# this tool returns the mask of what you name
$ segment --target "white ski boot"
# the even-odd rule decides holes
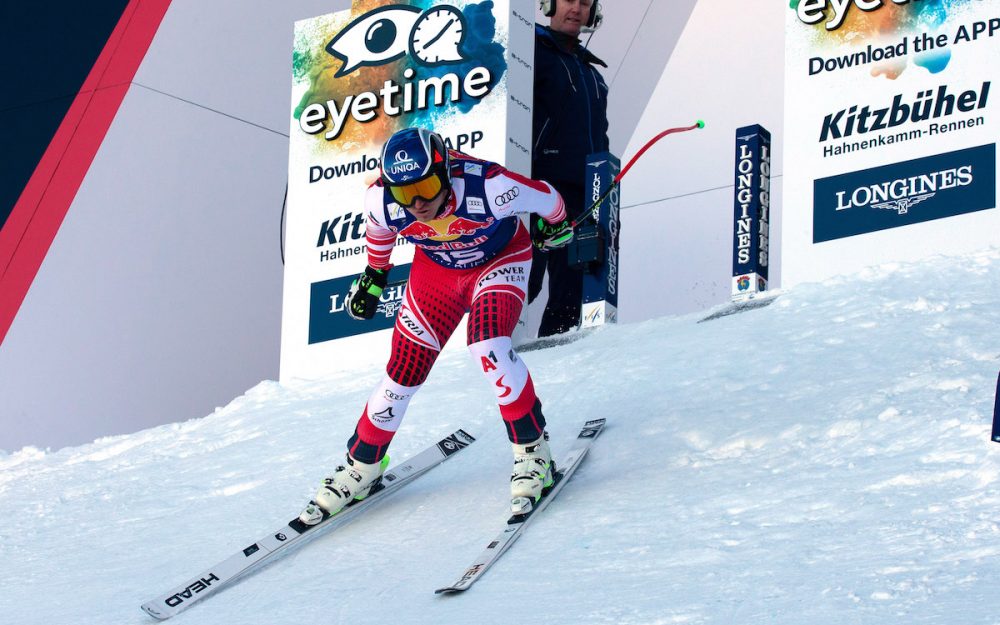
[[[315,497],[300,515],[299,519],[306,525],[315,525],[324,519],[324,512],[330,516],[337,514],[352,501],[364,499],[380,481],[390,459],[386,455],[381,462],[370,464],[360,462],[347,454],[346,458],[347,466],[342,465],[337,467],[333,475],[325,479]]]
[[[546,434],[537,440],[524,445],[513,443],[514,461],[513,471],[511,477],[511,509],[513,514],[525,514],[531,510],[534,503],[538,502],[546,489],[554,484],[555,465],[551,458],[551,454]]]

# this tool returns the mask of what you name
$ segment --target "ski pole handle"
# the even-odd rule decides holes
[[[702,120],[698,120],[695,124],[685,127],[679,127],[667,129],[661,132],[648,141],[640,149],[628,162],[624,168],[617,175],[608,189],[593,203],[589,209],[585,211],[576,219],[571,222],[571,227],[575,229],[586,219],[588,215],[592,215],[603,203],[615,188],[619,185],[620,181],[638,159],[654,144],[667,135],[681,132],[685,132],[697,129],[704,128],[705,124]]]

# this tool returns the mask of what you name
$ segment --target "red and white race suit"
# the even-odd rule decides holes
[[[409,401],[425,381],[439,353],[466,312],[470,312],[466,339],[470,352],[495,392],[510,442],[526,443],[540,438],[546,423],[527,368],[513,348],[510,338],[524,305],[532,256],[530,236],[517,215],[535,213],[553,224],[566,218],[563,200],[551,184],[526,178],[490,162],[451,151],[451,193],[440,216],[430,222],[419,222],[396,202],[379,181],[369,188],[366,198],[367,221],[366,230],[369,264],[375,268],[388,268],[393,247],[400,235],[417,246],[404,298],[393,332],[391,355],[383,381],[373,391],[347,447],[353,458],[370,464],[382,458],[405,413]]]

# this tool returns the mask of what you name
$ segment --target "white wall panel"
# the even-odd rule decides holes
[[[14,450],[25,444],[57,446],[85,442],[101,435],[133,431],[157,424],[201,416],[226,403],[259,380],[277,376],[281,267],[277,226],[284,189],[283,180],[286,139],[143,89],[130,90],[0,350],[0,367],[7,427],[0,434],[0,448]]]
[[[626,322],[672,313],[692,311],[729,301],[732,260],[732,230],[735,129],[758,122],[773,134],[770,285],[776,286],[780,279],[780,235],[783,116],[783,35],[785,6],[766,0],[724,3],[703,1],[697,4],[624,152],[623,163],[662,129],[693,124],[698,118],[707,122],[704,129],[668,136],[651,148],[622,180],[622,278],[620,317]]]

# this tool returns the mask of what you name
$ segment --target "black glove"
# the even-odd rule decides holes
[[[574,232],[569,220],[565,219],[557,224],[551,224],[539,217],[536,224],[534,240],[533,242],[536,247],[541,250],[550,250],[560,248],[568,245],[573,238]]]
[[[373,268],[369,266],[352,283],[346,296],[347,302],[346,308],[349,315],[356,320],[368,320],[374,317],[379,303],[379,299],[387,283],[388,273],[391,266],[383,270]]]

